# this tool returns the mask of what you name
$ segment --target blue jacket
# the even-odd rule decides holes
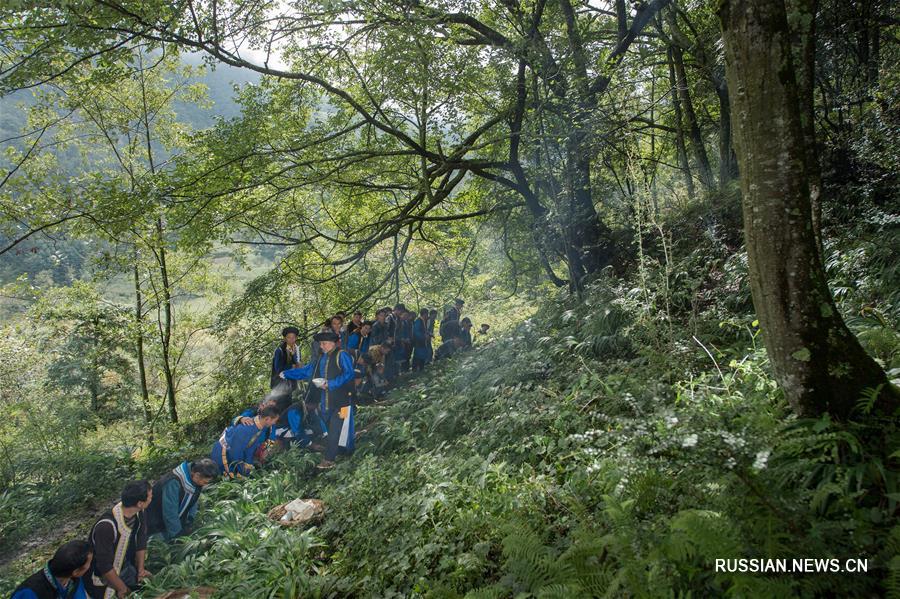
[[[335,349],[339,352],[337,361],[340,371],[338,375],[327,381],[331,398],[344,396],[346,400],[352,393],[355,375],[353,359],[348,352]],[[312,378],[324,377],[327,372],[329,359],[332,354],[322,354],[316,363],[311,362],[304,366],[285,371],[282,375],[288,380],[308,380]],[[326,410],[326,400],[329,396],[323,388],[319,393],[322,415]],[[311,387],[312,392],[319,389]]]
[[[369,351],[371,334],[365,337],[362,337],[361,333],[355,330],[349,337],[346,348],[358,352],[359,355]]]
[[[318,363],[318,370],[312,361],[304,366],[284,371],[283,374],[285,379],[292,380],[309,380],[312,376],[314,372],[323,374],[326,370],[328,355],[323,353],[319,358]],[[341,368],[341,374],[334,378],[327,381],[329,388],[334,389],[341,387],[353,381],[355,375],[352,356],[343,351],[339,357],[339,364]]]
[[[171,540],[179,535],[182,531],[183,526],[182,519],[179,515],[180,509],[180,488],[181,484],[178,480],[172,479],[167,482],[163,487],[162,508],[162,513],[165,529],[162,533],[163,537],[167,540]],[[184,517],[184,522],[189,528],[192,524],[197,514],[199,503],[195,500],[188,510]]]
[[[220,471],[226,474],[248,474],[254,463],[254,454],[259,447],[266,439],[268,431],[260,428],[254,423],[248,425],[240,424],[226,428],[214,445],[210,457],[218,464]],[[228,463],[227,473],[223,459],[223,444],[225,451],[225,457]]]

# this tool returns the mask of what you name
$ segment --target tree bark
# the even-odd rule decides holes
[[[900,396],[876,362],[866,353],[841,318],[829,290],[813,231],[805,144],[797,82],[794,71],[787,16],[783,0],[724,0],[720,8],[731,102],[735,147],[741,171],[745,240],[748,253],[752,298],[763,330],[767,351],[776,379],[793,409],[801,416],[815,417],[827,412],[840,420],[850,417],[865,388],[881,388],[875,410],[891,415],[900,404]]]
[[[794,41],[793,63],[797,81],[797,87],[800,106],[800,122],[804,139],[807,174],[809,189],[813,229],[816,239],[817,251],[822,255],[823,250],[821,228],[822,211],[821,204],[822,179],[815,133],[815,116],[814,97],[815,75],[815,26],[818,0],[785,0],[789,28]]]
[[[569,210],[565,225],[570,230],[565,234],[567,245],[566,251],[570,265],[570,273],[575,278],[569,282],[577,291],[582,288],[584,278],[597,273],[610,262],[612,255],[608,244],[609,230],[601,221],[594,205],[591,183],[591,161],[593,154],[590,144],[590,133],[589,116],[596,106],[596,93],[592,91],[585,48],[578,26],[576,14],[569,0],[558,0],[564,18],[566,33],[574,64],[574,88],[576,100],[570,111],[572,121],[566,144],[568,185],[571,192]],[[620,11],[620,29],[622,19]]]

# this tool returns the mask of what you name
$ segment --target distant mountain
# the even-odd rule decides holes
[[[40,286],[66,285],[89,274],[91,267],[90,256],[97,247],[90,247],[83,241],[70,239],[60,232],[54,232],[52,239],[45,236],[36,236],[11,251],[0,259],[0,286],[11,282],[23,274],[27,274],[31,282]],[[219,64],[214,70],[208,67],[203,77],[197,79],[206,85],[212,105],[208,107],[185,103],[178,103],[175,108],[180,120],[195,129],[205,129],[213,126],[217,117],[228,119],[240,115],[240,107],[234,100],[235,88],[248,84],[258,82],[262,76],[251,71]],[[0,98],[0,178],[3,172],[2,151],[7,145],[20,144],[20,140],[13,139],[21,134],[26,124],[28,106],[35,104],[34,96],[30,90],[16,92]],[[24,307],[20,302],[9,302],[0,297],[0,316],[6,315]],[[184,56],[184,62],[193,66],[201,65],[202,59],[199,55]],[[11,239],[0,234],[0,247],[4,247]]]
[[[204,75],[196,80],[206,85],[209,98],[213,106],[206,108],[191,104],[179,103],[175,106],[180,120],[196,129],[204,129],[213,126],[216,117],[231,118],[240,115],[240,107],[234,100],[235,88],[251,83],[257,83],[262,76],[250,70],[220,64],[214,69],[207,67]],[[26,123],[26,113],[28,106],[34,104],[32,92],[24,89],[0,98],[0,142],[20,135]],[[200,66],[203,62],[201,56],[197,54],[184,56],[183,61],[192,66]]]
[[[234,101],[235,89],[247,84],[257,83],[261,79],[261,75],[250,70],[219,64],[213,69],[207,66],[205,75],[197,80],[207,85],[207,93],[214,106],[210,108],[202,108],[192,104],[177,103],[176,108],[180,120],[191,125],[196,129],[210,128],[214,124],[216,116],[227,119],[239,116],[241,107]],[[183,61],[192,66],[198,66],[203,64],[202,57],[197,54],[184,56]]]

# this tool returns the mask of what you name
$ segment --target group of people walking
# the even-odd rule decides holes
[[[332,468],[339,453],[354,451],[356,407],[362,402],[376,401],[407,372],[421,370],[434,360],[444,359],[473,344],[472,320],[462,316],[463,300],[457,299],[442,318],[436,335],[437,310],[422,309],[415,314],[402,304],[377,310],[374,320],[365,320],[362,312],[355,312],[347,322],[345,313],[338,312],[312,337],[309,362],[301,362],[300,329],[287,325],[271,362],[270,391],[262,401],[236,416],[214,444],[209,458],[183,462],[151,485],[146,479],[126,483],[120,501],[94,523],[87,540],[75,540],[62,545],[43,568],[28,578],[13,592],[12,599],[109,599],[126,597],[150,574],[145,567],[148,537],[156,534],[168,541],[191,531],[201,491],[219,477],[242,478],[264,461],[268,453],[279,448],[300,447],[323,452],[318,469]],[[486,335],[490,326],[484,323],[475,334]],[[442,342],[435,350],[438,333]]]
[[[376,401],[406,372],[423,370],[432,361],[445,358],[473,343],[471,319],[462,316],[464,301],[458,298],[446,312],[437,332],[437,311],[424,308],[417,312],[409,311],[403,303],[377,310],[374,320],[365,320],[362,312],[356,311],[348,321],[342,311],[329,318],[312,338],[308,362],[302,363],[299,342],[300,331],[294,325],[282,329],[282,340],[273,355],[270,377],[270,392],[261,402],[238,415],[213,446],[212,458],[226,477],[245,477],[264,456],[268,448],[291,445],[323,451],[319,469],[332,468],[339,452],[351,453],[354,449],[356,408],[361,402]],[[435,351],[434,343],[438,333],[442,342]],[[484,335],[490,327],[485,324],[479,330]]]

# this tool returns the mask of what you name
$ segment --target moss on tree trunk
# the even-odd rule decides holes
[[[881,412],[892,411],[898,406],[898,394],[889,384],[883,370],[865,351],[844,323],[833,301],[817,247],[810,200],[810,181],[798,86],[792,62],[790,34],[783,0],[725,0],[720,7],[732,112],[734,143],[740,167],[745,239],[749,261],[752,297],[764,333],[766,347],[777,380],[795,411],[802,416],[815,416],[827,412],[841,419],[850,415],[865,388],[884,386],[877,407]]]

